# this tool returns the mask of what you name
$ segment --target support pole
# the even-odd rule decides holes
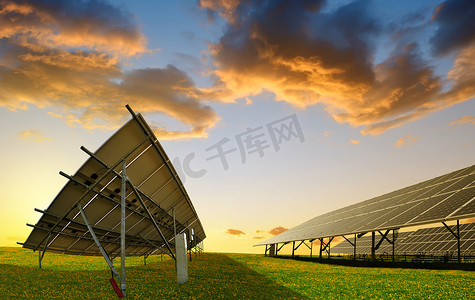
[[[373,231],[372,234],[372,239],[371,256],[371,260],[374,261],[376,260],[375,251],[376,250],[375,243],[375,231]]]
[[[292,258],[294,258],[295,246],[295,240],[292,245]]]
[[[457,242],[458,258],[458,263],[461,263],[461,250],[460,243],[461,245],[460,239],[459,224],[459,220],[457,220]]]
[[[355,232],[354,241],[354,255],[353,260],[356,260],[356,247],[357,235]]]
[[[120,283],[120,287],[123,295],[126,296],[126,288],[125,265],[125,209],[126,187],[126,160],[124,159],[122,163],[122,176],[121,199],[121,239],[120,237],[121,243],[121,264]]]
[[[394,264],[395,260],[395,242],[396,240],[395,235],[395,231],[393,228],[393,232],[392,247],[392,261]]]
[[[320,247],[319,258],[322,259],[322,254],[323,250],[322,246],[323,248],[323,238],[318,239],[320,240]]]
[[[277,242],[275,245],[275,257],[277,257],[279,249],[278,244]]]
[[[310,258],[312,258],[313,246],[313,241],[311,241],[310,244],[311,244],[310,249]]]

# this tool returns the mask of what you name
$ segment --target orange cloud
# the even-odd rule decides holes
[[[140,27],[132,22],[133,16],[104,2],[94,1],[79,3],[61,3],[49,4],[32,1],[23,1],[19,3],[3,0],[0,4],[0,38],[6,38],[12,43],[29,49],[38,52],[53,48],[67,49],[84,47],[98,51],[105,51],[126,56],[139,55],[147,51],[146,46],[146,38],[140,31]]]
[[[21,140],[25,140],[37,142],[42,143],[53,140],[51,139],[53,138],[44,136],[42,131],[30,130],[26,130],[18,133],[17,138]]]
[[[260,233],[264,233],[267,231],[261,230],[256,230],[257,235],[258,234]]]
[[[362,142],[359,140],[355,140],[351,139],[350,142],[351,144],[356,145],[360,144]]]
[[[123,57],[136,56],[148,51],[146,47],[146,40],[131,15],[105,2],[92,0],[85,2],[62,1],[52,5],[26,1],[19,3],[8,1],[0,1],[0,46],[3,52],[0,61],[0,105],[12,111],[26,109],[31,105],[41,108],[48,108],[50,116],[62,119],[70,126],[81,126],[90,130],[96,129],[111,130],[118,128],[128,116],[123,106],[128,103],[137,111],[147,114],[164,114],[179,121],[181,125],[173,130],[162,124],[151,124],[159,139],[198,138],[207,137],[207,130],[215,125],[219,119],[216,112],[202,102],[207,96],[206,91],[200,90],[186,73],[171,65],[161,68],[134,69],[126,71],[123,67]]]
[[[270,234],[274,236],[282,233],[288,230],[288,229],[281,226],[279,226],[274,228],[267,232]]]
[[[410,135],[405,137],[404,137],[398,140],[395,144],[395,146],[400,147],[398,148],[405,147],[406,147],[412,144],[416,141],[417,141],[417,137],[413,136],[414,135]]]
[[[253,237],[253,239],[263,239],[266,237],[259,236],[255,236],[257,237]]]
[[[435,68],[424,56],[417,44],[409,42],[403,36],[394,42],[394,51],[378,64],[373,64],[375,47],[372,37],[384,30],[368,11],[366,2],[354,2],[342,6],[332,13],[321,13],[320,9],[325,1],[315,1],[313,6],[300,2],[293,3],[258,1],[201,1],[201,7],[222,15],[229,24],[227,30],[218,42],[208,47],[214,67],[213,71],[217,78],[215,85],[207,91],[221,101],[231,102],[238,98],[257,95],[265,91],[273,92],[276,101],[284,101],[301,110],[319,102],[326,106],[326,110],[338,123],[348,123],[354,127],[362,127],[360,132],[365,135],[379,135],[386,131],[420,119],[430,114],[475,97],[475,51],[473,31],[468,30],[470,17],[459,17],[463,22],[450,26],[442,26],[451,22],[450,15],[457,11],[458,2],[439,6],[434,14],[434,21],[441,29],[436,32],[432,40],[437,41],[437,37],[453,40],[454,44],[448,46],[441,42],[433,42],[434,49],[442,54],[451,49],[456,52],[455,64],[445,79],[433,72]],[[470,10],[461,10],[468,14]]]
[[[246,234],[242,231],[237,229],[227,229],[225,232],[225,233],[230,235],[237,236],[245,235]]]
[[[475,125],[475,117],[466,115],[468,116],[461,117],[460,119],[459,119],[448,124],[451,125],[460,124],[471,123]]]

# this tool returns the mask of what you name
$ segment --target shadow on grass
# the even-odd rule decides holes
[[[289,289],[250,269],[244,265],[224,255],[218,254],[203,254],[193,259],[189,266],[189,280],[187,284],[177,285],[176,280],[174,261],[168,260],[161,262],[149,263],[145,266],[131,266],[126,268],[127,286],[127,299],[309,299]],[[6,264],[0,264],[0,299],[14,299],[21,298],[44,299],[117,299],[109,281],[111,275],[109,270],[80,271],[72,271],[52,270]],[[69,259],[66,255],[63,259]]]
[[[325,257],[321,259],[317,258],[303,257],[296,256],[292,258],[291,256],[282,255],[274,258],[283,259],[287,259],[320,263],[324,264],[355,267],[366,267],[389,268],[419,269],[448,270],[454,270],[475,271],[475,263],[460,263],[426,262],[398,261],[394,262],[390,261],[381,261],[361,260],[356,260],[341,258],[327,258]]]

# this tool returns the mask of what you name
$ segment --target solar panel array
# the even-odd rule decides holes
[[[400,254],[406,253],[407,254],[420,254],[445,255],[446,253],[455,254],[457,253],[457,241],[453,234],[448,231],[446,227],[435,227],[431,228],[420,229],[416,231],[406,239],[402,243],[398,249]],[[461,255],[475,255],[475,223],[471,223],[467,224],[461,224],[459,227],[461,247],[460,245]],[[449,226],[452,231],[456,233],[456,226]]]
[[[396,229],[408,226],[433,223],[448,220],[467,218],[475,216],[475,165],[459,170],[422,182],[352,205],[318,216],[283,233],[258,244],[263,245],[320,238],[380,230]]]
[[[173,212],[176,219],[176,229],[177,233],[194,231],[194,245],[206,238],[205,233],[195,210],[183,185],[165,152],[150,128],[141,115],[133,114],[133,118],[115,133],[93,154],[84,149],[91,156],[70,179],[45,211],[37,210],[43,214],[32,230],[23,247],[32,249],[43,248],[47,242],[47,251],[72,254],[101,256],[101,254],[78,209],[77,204],[82,206],[96,235],[109,256],[113,257],[120,253],[120,233],[121,213],[120,204],[121,194],[122,166],[121,162],[124,158],[127,162],[126,175],[129,180],[125,191],[126,197],[126,256],[137,256],[167,249],[166,244],[174,248],[174,231]],[[154,222],[162,232],[157,231]],[[142,200],[147,210],[141,204]]]
[[[420,229],[416,231],[404,232],[400,232],[397,236],[395,247],[395,254],[401,254],[414,255],[421,254],[442,256],[448,253],[453,254],[457,254],[457,241],[453,234],[448,231],[444,226],[435,227]],[[461,255],[475,255],[475,223],[461,224],[459,228],[461,241]],[[367,235],[357,239],[357,254],[370,254],[372,245],[372,237]],[[340,243],[331,249],[331,253],[346,254],[354,254],[354,247],[345,240]],[[376,250],[376,254],[392,253],[392,246],[388,241],[384,240],[380,247]],[[456,225],[449,226],[452,231],[456,232]],[[388,236],[389,240],[392,240],[391,232]],[[376,234],[376,243],[380,236]],[[354,242],[351,237],[350,241]]]

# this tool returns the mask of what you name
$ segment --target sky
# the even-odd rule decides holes
[[[470,0],[446,1],[330,1],[294,0],[106,1],[0,0],[0,127],[2,132],[0,185],[0,246],[13,246],[25,240],[31,230],[25,223],[34,224],[40,217],[33,208],[46,209],[67,181],[58,172],[73,174],[87,158],[79,146],[95,150],[131,117],[124,106],[128,104],[138,113],[142,113],[178,170],[207,234],[205,251],[263,253],[264,249],[252,245],[321,214],[471,165],[475,164],[475,4]]]

